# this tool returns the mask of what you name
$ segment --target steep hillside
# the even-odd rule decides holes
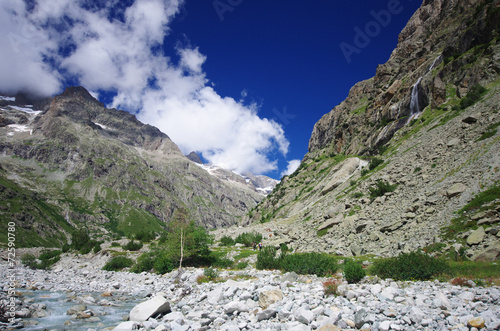
[[[471,258],[500,259],[500,242],[498,237],[500,196],[500,136],[497,129],[500,125],[499,107],[500,103],[500,18],[499,1],[425,0],[399,36],[399,43],[387,63],[378,67],[375,77],[355,85],[345,100],[316,123],[309,144],[309,152],[296,172],[282,180],[275,190],[244,219],[242,223],[268,234],[270,244],[286,243],[300,251],[323,251],[345,255],[375,254],[389,256],[419,248],[465,252]],[[477,205],[467,205],[480,192],[486,192],[474,200]]]
[[[6,226],[9,221],[15,222],[18,233],[17,246],[56,245],[74,228],[85,227],[96,233],[133,233],[143,230],[162,230],[177,208],[184,207],[189,213],[191,218],[207,228],[212,228],[234,224],[262,199],[262,195],[248,188],[221,181],[187,159],[170,139],[156,128],[139,122],[132,114],[114,109],[107,109],[83,88],[69,88],[62,94],[44,103],[21,107],[11,98],[1,98],[0,108],[0,214],[2,230],[1,241],[6,242]],[[38,106],[46,104],[42,110],[35,110]]]

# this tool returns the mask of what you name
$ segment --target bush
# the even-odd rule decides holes
[[[64,243],[66,244],[63,244],[62,248],[62,252],[65,253],[69,251],[71,247],[68,243]]]
[[[471,106],[477,102],[479,99],[480,101],[482,94],[487,90],[482,86],[478,84],[472,87],[465,97],[460,100],[460,104],[459,106],[462,110],[467,108]]]
[[[210,264],[213,266],[219,268],[225,269],[233,267],[234,261],[226,257],[218,257]]]
[[[124,256],[116,256],[106,263],[102,269],[108,271],[118,271],[124,268],[125,268],[129,267],[133,265],[133,260]]]
[[[36,260],[36,259],[35,255],[29,253],[25,253],[21,258],[21,263],[30,268],[31,268],[35,269],[38,264]]]
[[[131,268],[131,272],[137,273],[146,272],[150,272],[154,267],[154,261],[155,263],[154,254],[156,253],[150,252],[146,253],[144,253],[138,257],[138,258],[135,265]]]
[[[135,242],[133,239],[126,244],[121,247],[125,250],[132,251],[136,251],[140,250],[143,246],[143,243],[139,241],[140,242]]]
[[[208,280],[212,281],[216,280],[219,276],[219,272],[217,269],[210,267],[204,269],[204,275]]]
[[[154,231],[147,231],[143,230],[135,234],[135,239],[142,242],[149,242],[153,241],[156,237],[156,235]]]
[[[118,242],[114,241],[110,244],[110,247],[120,247],[120,244]]]
[[[344,271],[343,269],[344,276],[348,283],[351,284],[360,282],[366,275],[365,271],[364,270],[360,264],[355,262],[351,259],[345,259],[344,262]]]
[[[95,244],[93,248],[93,253],[95,254],[99,252],[100,250],[101,252],[101,242],[100,244],[99,242]]]
[[[421,252],[402,253],[397,257],[375,261],[372,267],[372,273],[377,275],[382,278],[391,278],[397,280],[428,280],[440,274],[445,273],[449,270],[448,264],[442,259],[435,258]]]
[[[235,240],[232,238],[226,235],[220,239],[222,246],[233,246],[235,244]]]
[[[240,243],[246,246],[247,247],[251,247],[253,243],[257,243],[261,242],[263,238],[261,234],[256,232],[251,232],[253,233],[243,233],[237,236],[235,240],[235,243]]]
[[[45,249],[38,258],[38,259],[32,254],[27,253],[21,257],[21,262],[26,266],[33,269],[47,269],[54,264],[60,260],[60,255],[63,251],[56,250],[50,251]]]
[[[261,270],[266,269],[280,269],[280,259],[276,257],[276,251],[275,247],[267,246],[262,248],[259,252],[257,256],[256,268]]]
[[[323,286],[325,295],[338,295],[338,288],[340,284],[341,286],[341,280],[335,278],[331,278],[323,282]]]
[[[281,267],[284,271],[291,272],[295,272],[298,274],[314,274],[320,277],[324,277],[329,275],[333,275],[338,269],[338,264],[336,258],[325,253],[316,253],[298,253],[282,256]]]
[[[161,254],[154,259],[153,267],[155,271],[159,274],[164,274],[170,272],[175,269],[174,263],[170,257],[169,257],[165,254]]]
[[[86,246],[87,246],[90,241],[90,238],[87,230],[85,229],[78,229],[80,230],[75,230],[72,234],[71,242],[72,242],[71,246],[76,250],[80,250]]]
[[[370,198],[374,198],[382,196],[386,194],[386,193],[393,192],[397,189],[397,184],[392,185],[385,181],[380,179],[378,179],[375,187],[371,187],[369,188],[370,194]]]
[[[378,166],[385,162],[382,159],[375,157],[371,159],[368,166],[369,168],[369,170],[373,170]]]

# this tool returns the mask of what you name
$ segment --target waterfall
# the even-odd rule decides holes
[[[439,55],[433,62],[429,68],[428,71],[429,72],[433,69],[437,62],[441,59],[441,55]]]
[[[413,86],[411,94],[410,109],[410,120],[414,117],[418,117],[419,114],[421,110],[420,108],[419,95],[419,88],[422,78],[421,76]]]

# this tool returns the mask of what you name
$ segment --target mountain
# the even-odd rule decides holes
[[[234,224],[262,199],[263,195],[247,187],[219,179],[185,157],[168,136],[152,126],[141,123],[130,113],[114,109],[107,109],[82,87],[71,87],[52,99],[41,100],[31,105],[20,106],[18,98],[0,97],[0,215],[2,227],[6,227],[9,221],[16,224],[17,246],[40,246],[61,245],[75,228],[85,227],[96,235],[118,233],[127,235],[144,230],[159,231],[165,227],[176,208],[184,208],[193,220],[209,229]],[[0,237],[2,242],[7,242],[6,231]]]
[[[186,157],[197,164],[203,169],[204,169],[210,174],[222,180],[230,183],[234,185],[241,186],[259,193],[265,195],[269,194],[275,188],[279,181],[264,175],[255,175],[248,173],[242,174],[211,164],[204,164],[199,156],[196,152],[192,152],[186,156]]]
[[[243,225],[272,233],[270,244],[287,244],[300,251],[322,251],[344,255],[373,254],[391,256],[421,248],[430,251],[437,248],[477,258],[499,259],[500,193],[499,183],[500,159],[499,112],[500,96],[500,14],[499,1],[424,0],[400,34],[398,44],[386,63],[378,66],[375,76],[352,87],[346,99],[324,116],[315,124],[309,143],[309,150],[296,173],[284,178],[274,191],[242,220]]]

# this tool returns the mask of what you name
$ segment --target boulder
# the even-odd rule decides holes
[[[133,321],[126,321],[128,322],[123,322],[121,323],[112,330],[114,331],[129,331],[136,330],[139,324],[137,322]]]
[[[337,217],[331,218],[322,223],[318,228],[318,232],[319,231],[331,228],[332,227],[335,225],[342,223],[344,219],[343,215],[338,215]]]
[[[448,189],[446,192],[446,196],[449,198],[451,198],[461,194],[462,193],[467,189],[467,186],[462,183],[457,183],[448,188]]]
[[[336,171],[334,173],[329,182],[325,186],[321,193],[323,195],[325,195],[333,190],[338,186],[346,181],[354,172],[359,166],[360,162],[360,158],[350,158],[341,163],[340,168]]]
[[[279,290],[263,291],[259,294],[259,306],[264,309],[265,309],[272,304],[283,299],[283,295],[281,290],[277,289]]]
[[[309,325],[314,319],[314,313],[310,310],[303,308],[298,308],[294,314],[295,319],[300,322],[306,325]]]
[[[240,301],[233,301],[231,302],[230,302],[224,306],[224,312],[229,315],[234,313],[235,312],[248,312],[250,309],[246,304]]]
[[[466,241],[469,246],[476,245],[484,241],[486,235],[485,231],[483,227],[479,227],[478,229],[474,231],[468,236]]]
[[[494,243],[481,252],[476,255],[472,257],[472,260],[477,261],[486,261],[484,262],[496,261],[500,260],[500,240]]]
[[[151,317],[155,316],[162,313],[166,313],[170,311],[170,303],[162,296],[156,296],[151,299],[147,301],[141,303],[137,305],[131,310],[129,318],[130,321],[137,321],[142,322],[147,320]]]
[[[467,322],[467,326],[471,328],[474,328],[481,329],[485,327],[485,320],[484,318],[480,316],[481,317],[476,317],[471,319]]]

